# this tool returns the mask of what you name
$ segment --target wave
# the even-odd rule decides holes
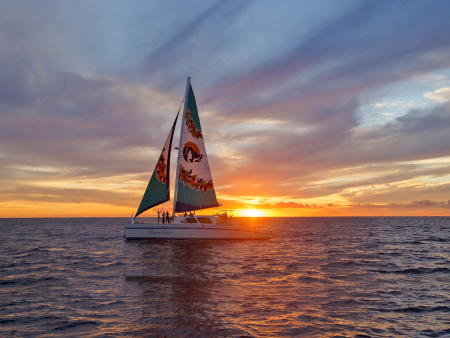
[[[430,237],[426,239],[425,240],[425,241],[438,242],[450,242],[450,238],[440,238],[434,237]]]
[[[62,279],[55,277],[42,277],[40,278],[20,278],[0,281],[0,285],[7,285],[14,284],[25,285],[29,285],[42,282],[56,281],[60,281]]]
[[[102,264],[101,267],[107,267],[118,266],[125,265],[125,263],[118,261],[115,262]]]
[[[14,267],[18,266],[14,263],[10,263],[12,264],[1,266],[0,265],[0,269],[5,269]]]
[[[426,306],[418,306],[416,307],[408,307],[391,309],[387,309],[383,308],[377,309],[378,311],[383,312],[390,312],[409,313],[417,313],[438,312],[450,312],[450,307],[446,306],[424,307]]]
[[[450,334],[450,329],[445,329],[441,331],[425,330],[421,331],[429,337],[448,337],[448,334]]]
[[[413,240],[415,241],[408,242],[404,242],[404,244],[423,244],[423,242],[419,240]]]
[[[337,268],[350,267],[361,266],[365,265],[358,262],[350,260],[351,261],[347,261],[333,262],[329,263],[324,266],[326,268]]]
[[[422,274],[443,273],[450,273],[450,269],[446,268],[440,268],[442,267],[436,268],[427,268],[422,267],[418,268],[412,268],[401,270],[373,270],[373,272],[376,272],[386,274],[394,273],[395,274]]]
[[[298,276],[300,277],[296,278],[297,281],[301,281],[310,283],[315,282],[319,282],[323,283],[327,281],[326,280],[322,278],[313,277],[309,276]]]
[[[331,301],[327,303],[321,305],[322,308],[331,308],[350,307],[360,306],[364,305],[364,303],[355,299],[343,299],[345,300],[341,300]]]
[[[90,308],[94,309],[117,305],[124,304],[124,302],[119,300],[115,301],[112,301],[90,306]]]
[[[379,255],[384,256],[382,255],[396,257],[401,256],[404,254],[400,252],[376,252],[375,255]]]
[[[0,319],[0,324],[11,324],[17,322],[17,319],[12,318],[10,319]]]
[[[93,321],[85,320],[87,321],[78,320],[80,321],[72,321],[57,327],[53,330],[64,330],[77,327],[83,325],[97,325],[97,322]]]

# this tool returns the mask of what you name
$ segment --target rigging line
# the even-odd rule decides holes
[[[197,189],[199,188],[196,188],[199,202],[200,209],[199,210],[203,209],[202,208],[200,195],[200,191],[198,190]]]
[[[183,106],[184,99],[182,99],[180,104],[180,108],[178,108],[178,110],[177,117],[179,113],[180,114],[182,104]],[[177,167],[178,161],[175,164],[174,162],[175,172],[175,176],[176,176],[176,169]],[[177,160],[178,160],[178,157],[180,153],[180,149],[178,149],[178,153]],[[180,123],[181,127],[182,129],[183,127],[183,123]],[[173,133],[175,134],[175,129],[174,127]],[[173,198],[175,199],[175,192]],[[176,178],[176,177],[175,178],[175,183],[177,179]],[[170,176],[169,179],[170,181]],[[175,188],[175,185],[174,186]]]
[[[169,176],[169,181],[173,181],[172,180],[176,174],[177,165],[178,161],[177,161],[172,165],[173,170],[172,170],[170,178]],[[184,99],[183,99],[180,105],[177,115],[178,115],[181,110],[181,108],[184,102]],[[174,190],[174,196],[173,194],[174,201],[176,197],[175,194],[175,189]],[[173,132],[175,133],[175,129]],[[178,160],[178,156],[177,154],[177,158]],[[175,170],[175,175],[174,173]],[[175,182],[174,184],[176,184]],[[175,188],[175,186],[173,187]],[[181,127],[182,129],[182,126]]]
[[[179,177],[176,179],[178,179],[177,184],[178,182],[178,181],[182,183],[183,192],[184,202],[184,212],[187,213],[186,196],[185,184],[179,180]],[[183,115],[181,127],[182,129],[184,126],[185,120]],[[181,161],[181,153],[179,148],[179,157]],[[179,176],[181,174],[181,172],[179,172]],[[182,113],[185,114],[185,112]],[[186,108],[187,110],[187,107]],[[181,135],[180,136],[181,138]]]
[[[178,188],[179,186],[178,181],[179,181],[180,151],[182,139],[184,125],[185,113],[183,109],[182,115],[180,119],[180,133],[179,140],[178,144],[179,144],[178,148],[176,165],[175,170],[174,191],[173,209],[172,213],[175,220],[176,211],[177,197],[179,193],[178,192]],[[183,107],[183,103],[185,103],[185,108],[187,103],[186,98],[186,94],[187,96],[186,92],[185,95],[180,105],[178,113],[178,115],[181,110],[182,105]]]
[[[171,164],[171,168],[170,169],[171,171],[169,177],[169,182],[171,182],[174,176],[175,175],[176,175],[176,169],[178,161],[175,161],[177,162]],[[184,102],[184,99],[183,99],[180,104],[179,109],[177,113],[177,117],[178,116],[182,106]],[[174,193],[173,198],[175,201],[176,196],[175,195],[175,185],[174,188]],[[170,189],[169,192],[169,201],[164,202],[163,204],[168,204],[166,203],[170,201]],[[175,134],[175,129],[174,127],[173,134]],[[175,174],[174,173],[175,170]],[[173,214],[172,216],[174,216]],[[170,210],[170,207],[169,208]]]
[[[184,200],[184,204],[185,214],[187,211],[186,200],[185,187],[184,182],[183,185],[183,190]]]
[[[175,186],[177,183],[177,181],[175,177],[174,182],[174,191],[173,198],[174,202],[176,200],[175,191]],[[175,176],[176,176],[176,171],[174,175],[173,171],[172,173],[171,182],[174,177]],[[176,162],[173,166],[173,170],[176,170],[177,163],[176,165]],[[175,217],[175,214],[171,215],[174,217]]]
[[[178,111],[177,114],[178,115],[181,110],[181,108],[184,102],[184,97],[181,103]]]

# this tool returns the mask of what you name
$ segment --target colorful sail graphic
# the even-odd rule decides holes
[[[170,188],[169,184],[170,174],[170,159],[173,135],[178,116],[178,113],[170,131],[151,178],[144,194],[141,202],[135,216],[136,217],[145,211],[153,207],[170,200]]]
[[[179,152],[179,160],[178,177],[176,181],[177,189],[175,212],[185,212],[219,206],[217,201],[207,156],[196,103],[194,94],[190,83],[187,95],[186,109],[183,117],[180,147]]]

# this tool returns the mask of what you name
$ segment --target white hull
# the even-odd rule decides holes
[[[125,235],[126,239],[143,239],[147,238],[176,239],[269,239],[271,236],[267,233],[256,231],[250,228],[221,224],[203,224],[203,228],[201,224],[169,224],[148,223],[144,224],[128,224],[125,228]]]

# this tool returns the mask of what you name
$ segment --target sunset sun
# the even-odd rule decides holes
[[[243,215],[247,217],[260,217],[264,216],[264,213],[260,210],[254,209],[251,209],[243,211]]]

